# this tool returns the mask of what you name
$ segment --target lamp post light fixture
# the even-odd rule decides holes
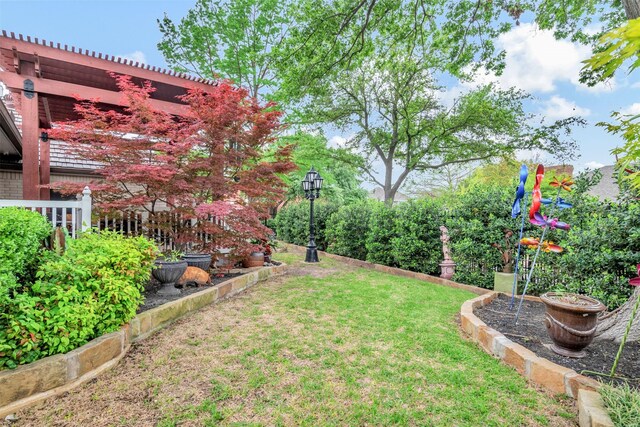
[[[305,262],[313,263],[314,262],[319,262],[316,243],[315,242],[314,209],[314,200],[319,197],[322,186],[323,179],[318,172],[311,167],[310,171],[306,175],[302,183],[303,188],[306,198],[310,200],[310,235],[309,242],[307,249]]]

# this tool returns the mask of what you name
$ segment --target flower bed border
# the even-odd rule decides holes
[[[132,343],[145,338],[183,316],[206,306],[229,298],[251,287],[261,281],[284,274],[288,267],[284,263],[278,266],[253,268],[247,273],[218,284],[210,288],[167,303],[136,315],[130,322],[118,331],[101,336],[78,348],[67,353],[50,356],[12,370],[0,371],[0,419],[47,398],[62,394],[94,378],[101,373],[115,366],[128,351]]]
[[[475,315],[473,310],[491,303],[500,293],[490,292],[462,303],[460,314],[461,329],[486,352],[500,359],[506,364],[512,367],[531,382],[555,394],[565,394],[577,400],[579,412],[579,426],[584,427],[613,427],[613,424],[605,409],[599,393],[600,383],[595,380],[580,374],[571,369],[562,366],[540,357],[525,347],[510,340],[501,333],[490,327]],[[525,299],[540,302],[540,298],[527,296]]]

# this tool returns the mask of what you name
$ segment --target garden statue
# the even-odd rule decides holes
[[[449,245],[449,240],[448,229],[444,226],[440,226],[441,236],[440,241],[441,239],[443,246],[443,251],[444,261],[439,264],[441,268],[441,273],[440,277],[447,279],[451,279],[455,272],[455,262],[452,260]]]

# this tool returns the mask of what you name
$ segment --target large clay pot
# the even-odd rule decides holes
[[[546,304],[545,324],[548,333],[553,342],[551,349],[558,354],[569,357],[582,358],[587,354],[583,351],[592,341],[596,331],[598,314],[607,308],[602,303],[592,298],[583,295],[571,294],[562,294],[550,292],[542,295],[541,300]]]
[[[250,255],[243,260],[243,268],[258,267],[262,267],[264,264],[264,253],[262,252],[252,252]]]
[[[200,268],[206,272],[208,271],[211,264],[212,258],[211,254],[193,253],[187,253],[182,256],[182,259],[186,261],[189,266]]]
[[[153,277],[157,279],[163,286],[158,292],[159,295],[180,295],[180,290],[175,287],[175,283],[181,278],[188,266],[187,262],[183,260],[179,261],[166,261],[159,259],[155,261],[156,268],[152,270]]]

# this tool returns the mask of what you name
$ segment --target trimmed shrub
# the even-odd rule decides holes
[[[493,288],[494,271],[503,271],[502,251],[510,246],[510,253],[514,259],[521,219],[511,219],[512,190],[503,187],[480,185],[475,185],[466,192],[459,194],[447,215],[446,224],[449,231],[452,257],[456,263],[456,272],[452,280],[485,288]],[[512,231],[511,237],[507,238],[507,231]]]
[[[31,286],[25,286],[24,291],[5,295],[0,301],[0,368],[13,368],[20,364],[28,363],[49,355],[68,352],[103,334],[114,331],[134,317],[138,306],[142,301],[142,291],[149,278],[157,249],[152,242],[142,237],[128,238],[113,232],[85,233],[78,239],[68,241],[67,249],[63,255],[47,252],[41,265],[36,274],[38,280]]]
[[[402,203],[396,209],[395,234],[391,241],[393,256],[398,267],[405,269],[428,274],[439,274],[439,264],[443,259],[440,227],[443,223],[442,206],[434,199],[423,199]]]
[[[14,288],[18,282],[28,282],[32,281],[40,256],[39,256],[44,247],[43,242],[52,233],[52,226],[41,214],[20,208],[8,207],[10,208],[0,208],[0,288]]]
[[[366,245],[367,255],[366,260],[370,262],[397,267],[394,257],[392,243],[393,238],[396,236],[395,224],[396,216],[396,208],[390,207],[381,202],[371,202],[372,207],[369,219],[369,230],[366,236]]]
[[[327,222],[326,231],[327,242],[328,244],[327,250],[332,253],[361,260],[365,260],[367,256],[366,239],[369,228],[369,218],[371,214],[372,206],[372,202],[368,201],[361,201],[361,202],[339,208],[338,211],[332,214]]]
[[[309,201],[300,201],[302,202],[289,204],[278,213],[274,221],[275,229],[278,238],[286,242],[304,246],[308,245],[309,237]],[[325,202],[321,199],[314,202],[315,234],[315,241],[319,250],[326,250],[327,246],[326,231],[326,225],[330,216],[337,211],[338,206],[331,203]]]

